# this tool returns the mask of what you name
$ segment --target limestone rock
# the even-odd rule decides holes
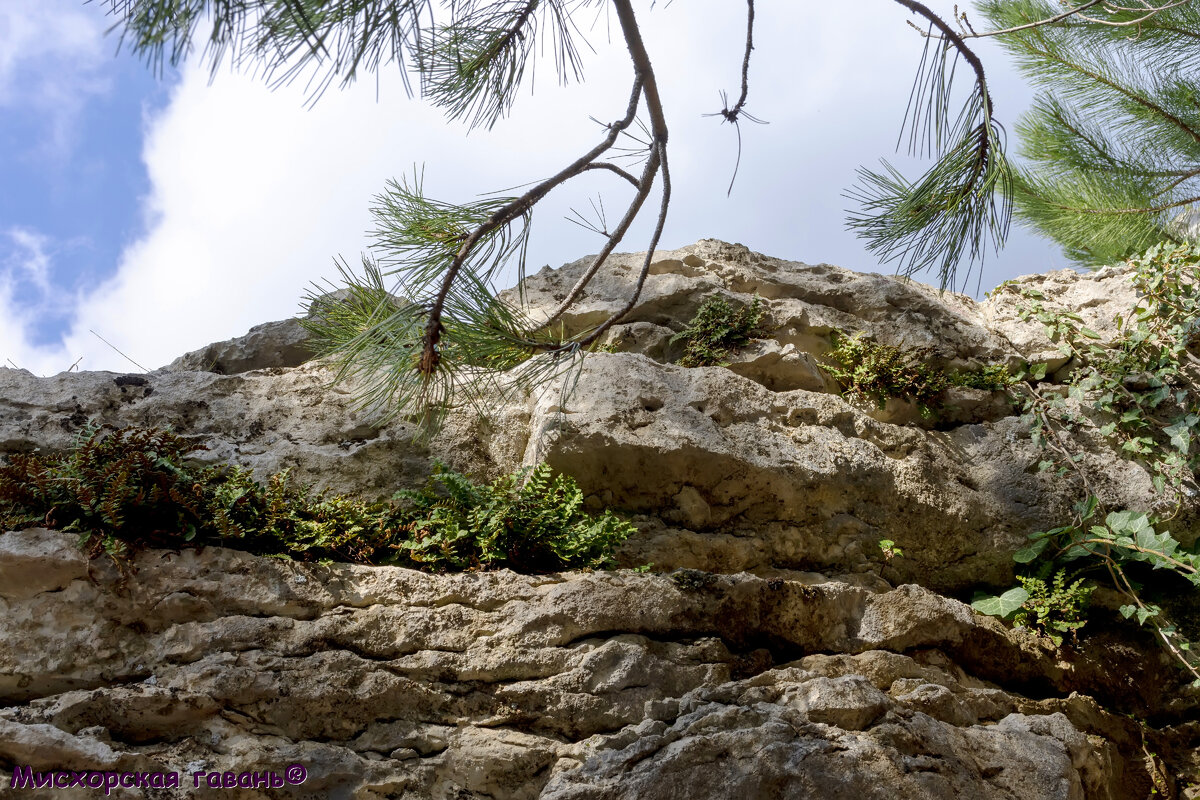
[[[60,590],[76,579],[87,577],[89,561],[69,537],[47,536],[45,530],[36,528],[0,536],[0,588],[0,597],[10,600],[23,600],[42,592]]]
[[[313,355],[307,346],[309,335],[297,318],[255,325],[243,336],[209,345],[180,357],[163,369],[170,372],[197,371],[228,375],[269,368],[295,367],[311,359]]]
[[[1092,669],[1065,670],[993,621],[915,585],[879,592],[827,578],[765,580],[741,573],[684,587],[671,577],[628,572],[526,576],[500,572],[438,576],[403,569],[290,563],[212,547],[175,553],[145,551],[126,575],[102,561],[60,590],[0,603],[0,767],[176,770],[190,788],[189,770],[239,771],[306,765],[305,792],[348,797],[752,797],[783,790],[832,797],[888,790],[893,798],[1026,798],[1123,797],[1137,779],[1135,752],[1109,743],[1128,735],[1121,717],[1084,705],[1026,698],[1002,689],[1004,683],[1051,675],[1052,692],[1086,691],[1120,707],[1154,701],[1164,676],[1146,675],[1146,697],[1121,697],[1121,670],[1104,655]],[[41,530],[22,535],[51,552],[71,537]],[[16,551],[0,535],[0,565]]]
[[[318,364],[227,374],[181,371],[138,376],[72,372],[43,380],[18,370],[0,370],[0,452],[66,449],[86,422],[169,427],[209,447],[198,460],[241,463],[263,475],[287,468],[294,480],[327,490],[383,496],[424,482],[435,454],[460,469],[488,479],[543,460],[577,478],[593,504],[639,515],[640,532],[622,552],[623,563],[726,571],[784,569],[880,573],[891,582],[914,582],[946,592],[983,582],[1001,586],[1012,578],[1011,554],[1035,531],[1066,515],[1074,498],[1034,468],[1042,456],[1001,394],[962,389],[934,424],[921,420],[914,407],[894,400],[885,410],[847,404],[820,368],[834,331],[863,331],[885,343],[926,348],[932,361],[948,366],[1019,362],[1044,349],[1038,324],[1017,321],[1010,291],[981,304],[907,280],[767,258],[738,246],[705,239],[692,247],[657,254],[639,306],[612,334],[638,352],[590,354],[565,405],[556,388],[498,405],[487,420],[468,412],[452,414],[444,433],[429,447],[413,443],[414,428],[403,420],[375,426],[377,417],[355,408],[351,385],[330,386],[332,375]],[[669,364],[667,340],[714,291],[743,306],[762,296],[773,334],[731,358],[730,366],[687,369]],[[1128,299],[1125,273],[1112,270],[1083,277],[1069,271],[1027,280],[1058,302],[1079,303],[1089,324],[1106,333],[1105,318]],[[1147,473],[1093,435],[1087,456],[1096,473],[1108,476],[1094,488],[1113,507],[1148,508],[1154,493]],[[579,309],[563,318],[569,331],[594,325],[627,297],[637,256],[623,255],[590,286]],[[547,312],[589,262],[585,260],[530,277],[527,291],[533,314]],[[882,565],[877,542],[893,539],[906,555]],[[1185,525],[1174,533],[1187,542],[1197,534]]]
[[[306,767],[305,796],[359,798],[849,797],[1110,800],[1148,796],[1165,758],[1180,772],[1200,764],[1196,704],[1149,642],[1117,629],[1062,653],[945,595],[1011,580],[1013,550],[1067,512],[1074,496],[1035,469],[1041,456],[1013,409],[999,393],[958,391],[932,420],[901,402],[879,409],[848,404],[822,366],[836,335],[864,332],[882,343],[920,349],[935,366],[957,369],[1055,358],[1039,325],[1019,321],[1011,288],[982,303],[900,279],[769,258],[735,245],[707,240],[656,256],[639,305],[584,362],[573,391],[512,396],[484,417],[456,411],[433,443],[419,444],[403,418],[382,425],[319,363],[301,363],[294,321],[264,326],[150,374],[70,373],[44,379],[0,368],[0,454],[66,451],[87,425],[167,427],[206,446],[197,461],[239,463],[264,475],[283,469],[317,489],[381,497],[425,481],[435,456],[483,479],[542,461],[577,478],[590,508],[613,507],[639,527],[618,555],[624,566],[653,565],[653,571],[522,576],[502,571],[438,577],[405,569],[290,563],[217,548],[141,552],[128,572],[82,558],[71,535],[38,529],[0,535],[0,794],[14,769],[178,770],[186,793],[117,790],[116,797],[191,797],[191,773]],[[714,292],[741,306],[762,297],[770,331],[719,367],[681,368],[670,339]],[[1133,302],[1125,271],[1020,278],[1109,336],[1113,315]],[[1083,434],[1098,493],[1113,507],[1148,508],[1155,498],[1146,471]],[[641,256],[620,255],[562,320],[570,332],[593,326],[624,304]],[[547,315],[591,261],[586,259],[529,279],[530,313]],[[1194,506],[1172,524],[1185,542],[1196,535]],[[1162,730],[1142,729],[1125,714],[1165,720]],[[880,539],[892,539],[905,555],[883,561]],[[239,788],[222,796],[253,798],[277,795]]]

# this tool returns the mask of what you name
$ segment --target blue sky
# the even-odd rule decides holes
[[[164,105],[174,73],[157,80],[139,61],[126,52],[114,57],[116,39],[103,39],[99,53],[83,49],[77,54],[50,51],[16,64],[8,75],[0,134],[0,214],[0,264],[13,284],[13,299],[21,305],[38,309],[38,321],[27,329],[32,345],[53,345],[69,330],[74,303],[62,301],[99,284],[114,272],[123,248],[145,233],[141,202],[151,188],[141,157],[143,119]]]
[[[554,173],[597,139],[593,115],[605,120],[623,111],[629,68],[621,42],[607,40],[603,18],[590,33],[586,85],[561,87],[544,78],[493,131],[468,132],[405,94],[395,71],[343,90],[333,88],[309,110],[302,84],[271,91],[254,75],[223,69],[214,79],[195,56],[160,80],[128,53],[117,54],[105,3],[73,0],[4,0],[0,5],[0,362],[48,375],[68,368],[137,370],[116,348],[151,370],[206,342],[242,334],[250,325],[295,314],[310,284],[336,275],[333,259],[340,253],[353,263],[367,243],[368,206],[387,180],[424,165],[426,190],[445,199],[459,200]],[[835,4],[778,4],[760,9],[749,110],[772,124],[743,127],[745,145],[736,190],[725,197],[736,148],[731,128],[701,115],[719,108],[718,91],[736,89],[741,45],[726,34],[741,27],[739,9],[719,0],[698,0],[641,13],[671,124],[675,198],[662,245],[675,248],[708,236],[741,242],[768,255],[886,273],[842,224],[855,167],[894,157],[895,140],[921,44],[901,8],[886,3],[848,27]],[[598,250],[599,239],[562,219],[600,193],[616,209],[624,194],[602,176],[590,176],[547,202],[535,218],[530,268],[561,264]],[[983,289],[1013,276],[1067,266],[1054,246],[1015,228],[1007,249],[984,266]],[[1011,128],[1031,95],[1001,53],[984,45],[999,116]],[[621,250],[645,249],[646,225],[633,229]]]

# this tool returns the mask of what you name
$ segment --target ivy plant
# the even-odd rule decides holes
[[[1017,293],[1020,319],[1038,322],[1069,362],[1064,390],[1044,387],[1046,364],[1032,366],[1023,384],[1024,410],[1034,440],[1046,453],[1038,467],[1075,481],[1082,495],[1068,524],[1030,534],[1030,543],[1013,556],[1021,564],[1077,562],[1103,576],[1125,599],[1120,614],[1152,628],[1163,647],[1200,687],[1200,659],[1188,638],[1158,605],[1145,600],[1135,569],[1166,570],[1200,587],[1200,554],[1184,546],[1165,528],[1197,493],[1197,469],[1200,465],[1200,356],[1200,247],[1163,244],[1128,261],[1138,300],[1132,309],[1116,318],[1117,335],[1107,343],[1074,312],[1055,307],[1041,291],[1018,284],[1005,284],[996,291]],[[1078,434],[1089,431],[1107,439],[1120,453],[1146,467],[1160,500],[1154,509],[1104,509]],[[997,596],[981,598],[973,605],[984,613],[1014,612],[1012,605],[1028,583]],[[1027,593],[1018,606],[1036,615],[1034,594]]]

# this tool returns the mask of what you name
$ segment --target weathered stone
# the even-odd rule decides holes
[[[952,797],[967,790],[1001,798],[1022,787],[1034,798],[1064,797],[1089,780],[1120,788],[1128,757],[1082,734],[1078,725],[1108,726],[1108,716],[1009,694],[988,681],[1023,679],[1015,661],[1064,690],[1085,689],[1105,698],[1119,681],[1116,673],[1085,686],[1049,654],[1025,650],[1019,638],[963,605],[912,585],[880,592],[810,574],[799,580],[716,575],[689,588],[666,576],[628,572],[523,576],[507,572],[437,576],[401,569],[279,562],[216,547],[171,554],[147,551],[136,557],[134,580],[98,561],[92,579],[9,603],[0,621],[0,719],[10,744],[0,757],[17,766],[68,758],[95,770],[121,763],[173,764],[202,761],[208,769],[242,771],[257,763],[307,765],[311,790],[365,797],[387,785],[432,798],[464,792],[501,797],[653,796],[673,774],[689,797],[753,796],[761,785],[820,791],[894,781],[898,797]],[[676,774],[723,751],[711,784]],[[154,611],[180,595],[196,598],[162,619]],[[43,530],[34,534],[51,550],[70,537]],[[978,728],[1018,712],[1032,721]],[[941,777],[928,786],[913,776],[929,769]],[[611,771],[631,758],[637,765],[630,774]]]
[[[294,320],[197,352],[149,376],[75,372],[41,380],[18,370],[0,370],[0,454],[69,449],[86,423],[168,427],[209,447],[196,460],[240,463],[264,475],[282,469],[317,488],[381,497],[424,481],[436,456],[484,479],[544,460],[577,478],[591,508],[615,507],[639,527],[618,555],[623,564],[670,574],[600,573],[523,576],[503,571],[441,576],[400,569],[285,562],[217,548],[141,552],[125,573],[103,559],[87,564],[70,535],[38,529],[0,534],[0,792],[15,768],[176,770],[186,790],[173,796],[119,788],[119,797],[192,796],[191,773],[305,767],[307,796],[431,798],[817,797],[1114,800],[1147,796],[1168,762],[1177,777],[1200,762],[1195,703],[1148,643],[1118,629],[1084,637],[1079,649],[1060,653],[1028,631],[1015,631],[939,593],[1010,580],[1013,550],[1068,511],[1074,495],[1035,469],[1041,455],[1001,393],[955,390],[933,418],[898,400],[881,409],[847,403],[823,366],[836,336],[861,332],[952,370],[1057,358],[1038,324],[1020,320],[1010,288],[983,303],[895,278],[767,258],[737,246],[709,240],[655,257],[639,305],[586,361],[566,402],[555,388],[497,403],[487,418],[459,411],[427,447],[403,419],[380,426],[320,364],[276,364]],[[684,369],[669,340],[713,293],[741,306],[762,297],[767,333],[720,366]],[[1106,336],[1133,298],[1123,269],[1083,275],[1067,272],[1019,279]],[[1110,507],[1148,508],[1155,498],[1146,471],[1084,434],[1095,489]],[[640,256],[621,254],[562,319],[569,333],[592,327],[625,303]],[[529,278],[532,315],[548,314],[590,262],[585,260]],[[1124,714],[1175,721],[1170,729],[1149,731]],[[1185,542],[1194,538],[1189,507],[1171,528]],[[883,561],[880,539],[892,539],[905,554]],[[259,798],[270,793],[235,788],[221,796]]]
[[[243,336],[209,345],[180,357],[164,368],[165,372],[196,371],[232,375],[258,369],[295,367],[311,359],[312,353],[308,346],[309,335],[297,318],[255,325]]]
[[[70,537],[47,536],[44,529],[33,528],[0,536],[0,598],[11,600],[22,600],[41,592],[60,590],[74,580],[87,577],[88,571],[88,560]]]

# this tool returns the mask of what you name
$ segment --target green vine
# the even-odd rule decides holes
[[[1043,292],[1015,283],[997,289],[1020,297],[1019,319],[1038,321],[1067,362],[1064,387],[1036,383],[1046,375],[1046,364],[1034,366],[1022,386],[1025,413],[1033,439],[1047,453],[1038,468],[1074,478],[1082,494],[1069,524],[1030,534],[1030,544],[1013,555],[1022,564],[1082,562],[1085,569],[1099,569],[1126,601],[1120,613],[1152,628],[1163,647],[1200,687],[1200,653],[1158,605],[1145,601],[1134,565],[1169,571],[1200,587],[1200,555],[1184,546],[1163,527],[1179,514],[1188,499],[1197,495],[1197,469],[1200,465],[1200,357],[1200,248],[1160,245],[1130,260],[1138,301],[1130,311],[1116,319],[1117,335],[1107,343],[1074,312],[1052,307]],[[1100,501],[1078,436],[1086,431],[1106,438],[1121,454],[1145,466],[1163,503],[1152,509],[1105,509]],[[1019,609],[1033,613],[1034,596],[1021,586],[996,597],[981,597],[974,605],[978,610],[1003,616]]]

